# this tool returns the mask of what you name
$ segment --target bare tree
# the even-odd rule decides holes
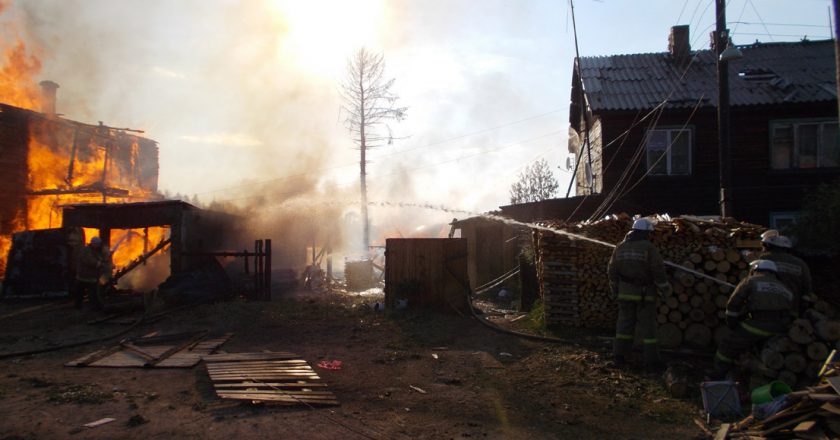
[[[526,167],[524,171],[519,175],[519,179],[513,183],[510,189],[511,204],[525,203],[545,200],[551,198],[556,194],[559,184],[554,176],[548,163],[545,159],[541,159]]]
[[[363,244],[365,252],[370,244],[367,200],[366,167],[366,155],[368,149],[392,143],[394,137],[386,121],[393,120],[400,121],[405,118],[407,107],[397,107],[398,96],[390,91],[395,79],[385,79],[384,74],[385,64],[383,55],[374,53],[362,47],[348,59],[346,76],[340,86],[343,103],[341,108],[346,115],[344,123],[353,136],[353,140],[360,150],[361,211],[363,219]]]

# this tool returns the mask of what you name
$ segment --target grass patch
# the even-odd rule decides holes
[[[545,312],[543,302],[539,299],[537,299],[532,306],[531,310],[528,314],[528,325],[529,329],[533,331],[541,334],[546,331]]]

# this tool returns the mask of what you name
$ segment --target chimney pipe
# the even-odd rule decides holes
[[[672,58],[678,62],[682,63],[689,60],[691,50],[689,36],[689,25],[680,25],[671,27],[669,38],[669,52]]]
[[[59,88],[59,84],[49,80],[39,82],[42,92],[41,111],[50,117],[54,117],[56,114],[56,101],[57,89]]]

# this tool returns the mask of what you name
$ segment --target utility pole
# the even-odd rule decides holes
[[[718,122],[719,162],[720,210],[721,217],[727,217],[732,216],[731,172],[730,159],[731,161],[730,146],[729,81],[728,60],[721,60],[721,54],[726,48],[729,41],[729,34],[726,28],[725,5],[725,0],[715,0],[716,12],[715,50],[717,62],[718,90]]]
[[[838,38],[840,38],[840,18],[838,18],[838,0],[832,0],[833,8],[833,35],[835,51],[835,78],[838,95],[840,97],[840,42],[838,42]],[[840,99],[838,99],[838,115],[840,118]]]

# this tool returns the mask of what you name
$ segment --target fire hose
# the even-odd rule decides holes
[[[598,344],[590,343],[583,343],[579,340],[571,340],[554,337],[538,335],[507,329],[497,325],[478,315],[472,301],[472,296],[483,293],[501,284],[514,276],[519,275],[519,269],[516,268],[478,288],[473,292],[468,293],[468,301],[472,315],[481,324],[495,331],[527,339],[545,342],[584,345],[594,346]],[[675,269],[683,271],[699,277],[708,279],[716,283],[732,288],[737,287],[730,283],[694,270],[685,267],[669,261],[664,261],[664,264]],[[616,245],[584,236],[537,225],[530,225],[534,227],[574,238],[580,239],[598,244],[614,249]],[[708,354],[691,351],[681,350],[662,350],[679,354],[700,355],[705,356]]]
[[[146,313],[133,323],[124,329],[112,334],[80,341],[39,349],[18,352],[6,353],[0,353],[0,359],[5,359],[39,354],[87,345],[98,342],[102,342],[119,337],[129,332],[134,329],[145,321],[163,316],[170,313],[192,307],[200,304],[203,302],[198,302],[182,306],[176,307],[151,315]]]

